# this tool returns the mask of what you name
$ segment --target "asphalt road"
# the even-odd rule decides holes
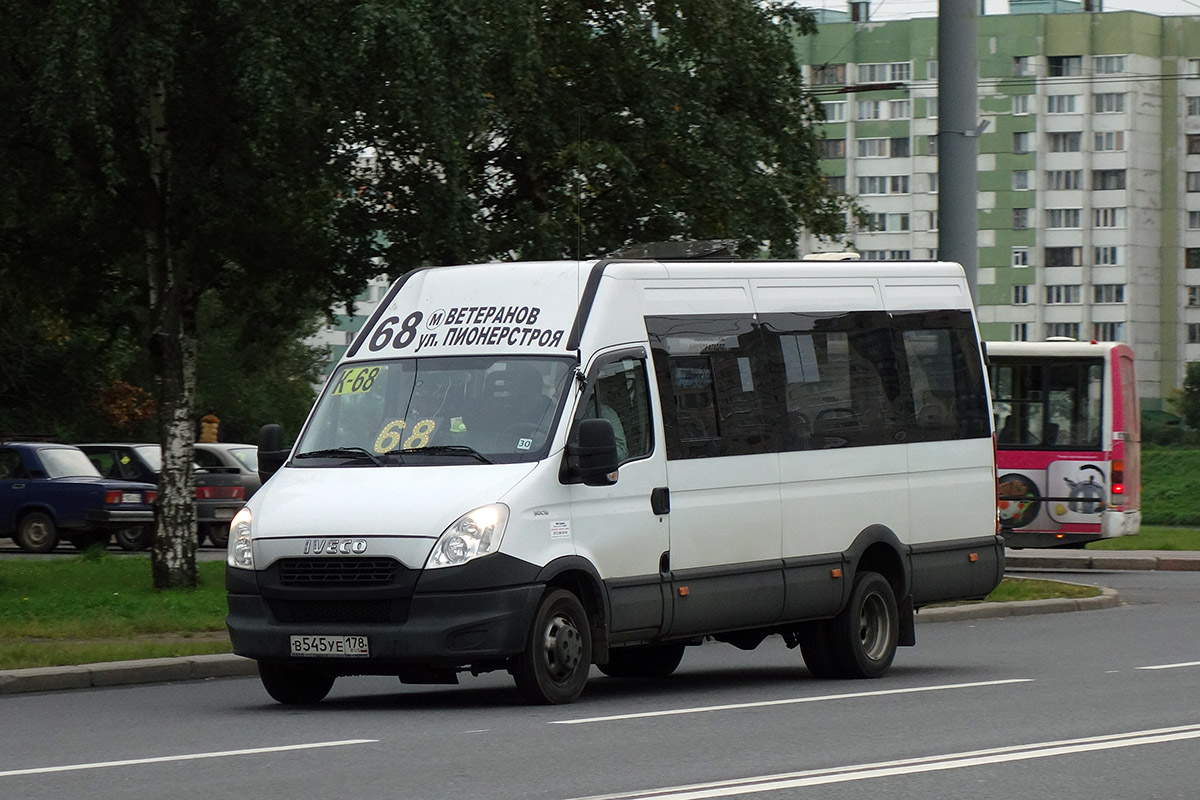
[[[403,686],[387,678],[342,678],[327,701],[312,709],[290,709],[272,703],[254,677],[0,697],[0,797],[27,800],[70,797],[134,800],[196,794],[205,798],[498,798],[700,798],[746,796],[778,798],[1056,798],[1196,798],[1200,771],[1200,572],[1111,572],[1054,574],[1056,578],[1114,586],[1124,602],[1114,609],[918,625],[918,647],[901,649],[892,672],[877,681],[815,681],[806,674],[799,655],[776,640],[751,653],[714,643],[690,649],[678,673],[660,684],[622,681],[595,675],[580,702],[566,707],[524,707],[505,673],[465,678],[458,687]]]

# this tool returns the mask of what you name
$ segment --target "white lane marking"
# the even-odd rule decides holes
[[[1006,679],[1000,680],[953,684],[902,688],[809,697],[805,697],[712,706],[684,708],[565,720],[555,720],[550,723],[568,725],[700,713],[795,704],[842,700],[859,698],[972,688],[1031,682],[1034,679]]]
[[[1194,667],[1200,666],[1200,661],[1195,661],[1193,662],[1186,662],[1171,664],[1146,666],[1138,667],[1135,669],[1144,670],[1157,670]]]
[[[61,772],[180,761],[250,755],[343,746],[379,742],[375,739],[354,739],[347,740],[280,746],[156,757],[44,767],[0,771],[0,777]]]
[[[654,789],[639,792],[617,793],[577,798],[572,800],[704,800],[813,786],[950,770],[1154,744],[1158,744],[1200,738],[1200,724],[1138,731],[1121,734],[1036,743],[927,757],[754,777]]]

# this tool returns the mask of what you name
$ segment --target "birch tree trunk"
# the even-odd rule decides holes
[[[156,531],[151,554],[153,581],[155,589],[195,588],[197,581],[196,563],[197,529],[194,482],[192,413],[195,391],[197,325],[189,263],[170,236],[170,139],[165,116],[166,98],[165,82],[160,81],[149,93],[149,116],[151,131],[149,160],[152,183],[152,193],[146,229],[146,252],[151,310],[150,351],[159,411],[159,440],[162,446],[162,463],[155,515]]]

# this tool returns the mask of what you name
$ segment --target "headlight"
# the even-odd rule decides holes
[[[477,557],[498,551],[507,522],[509,511],[504,504],[494,504],[478,508],[463,515],[444,531],[435,544],[425,565],[426,569],[459,565]]]
[[[254,564],[252,548],[252,514],[247,507],[243,507],[237,513],[230,523],[230,534],[227,546],[227,563],[230,567],[254,570]]]

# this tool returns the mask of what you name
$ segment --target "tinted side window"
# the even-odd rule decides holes
[[[653,350],[656,376],[663,405],[668,459],[726,456],[773,452],[775,431],[772,422],[772,398],[765,363],[761,332],[752,317],[737,315],[647,317],[646,324]]]
[[[9,449],[0,449],[0,479],[18,479],[24,477],[25,473],[20,455],[16,451]]]
[[[619,463],[648,456],[653,448],[653,429],[651,424],[648,383],[644,358],[624,357],[601,364],[596,371],[583,404],[583,418],[606,418],[612,423],[616,437]]]
[[[927,441],[988,437],[990,433],[983,369],[973,322],[968,311],[941,311],[898,314],[892,317],[898,336],[898,348],[907,377],[905,384],[906,401],[912,409],[915,423],[914,439]]]

